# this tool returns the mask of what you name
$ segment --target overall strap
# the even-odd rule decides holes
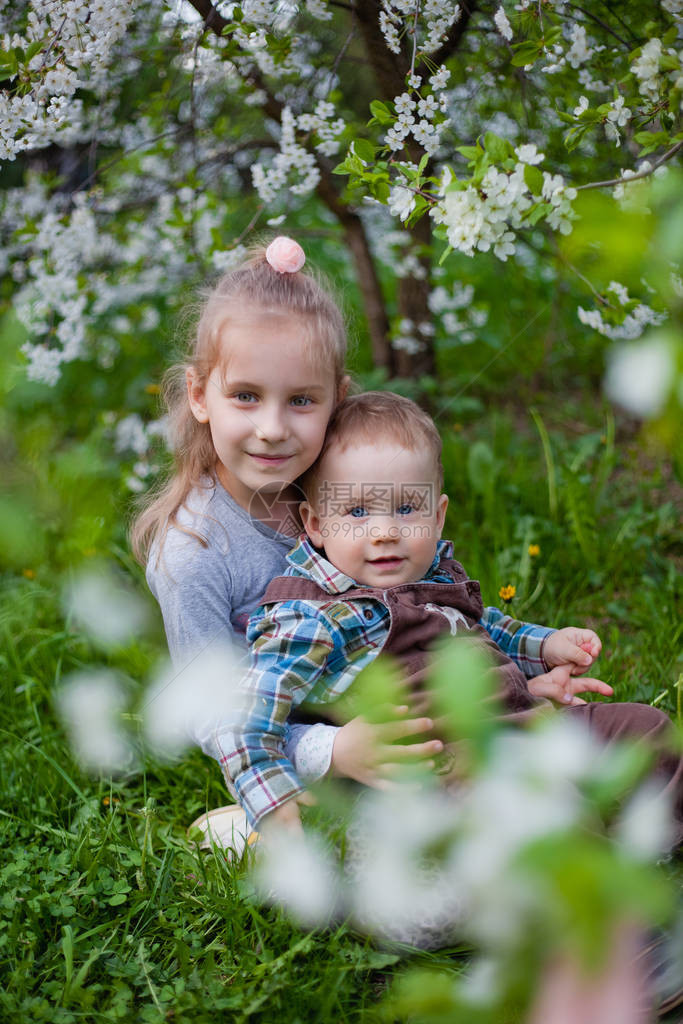
[[[265,593],[261,599],[260,604],[266,604],[294,600],[327,601],[334,599],[334,595],[329,594],[324,588],[312,580],[297,576],[280,576],[273,579],[268,586]]]

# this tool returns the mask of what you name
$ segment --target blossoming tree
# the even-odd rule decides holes
[[[180,284],[220,269],[240,257],[253,229],[279,223],[334,238],[337,253],[346,252],[362,299],[374,364],[392,377],[436,376],[439,345],[471,342],[485,324],[490,303],[478,301],[473,271],[463,284],[463,257],[516,268],[518,290],[540,274],[579,280],[578,317],[589,329],[610,337],[637,337],[648,324],[659,322],[682,291],[676,265],[665,297],[629,291],[633,284],[582,272],[558,243],[580,220],[580,192],[598,189],[614,198],[614,215],[637,194],[638,182],[677,163],[683,146],[683,4],[679,0],[584,7],[561,0],[496,4],[447,0],[165,0],[25,0],[2,7],[0,143],[4,187],[0,199],[5,299],[11,299],[27,333],[23,349],[31,378],[52,384],[68,361],[94,358],[105,368],[118,360],[127,336],[154,333],[165,310],[175,308]]]

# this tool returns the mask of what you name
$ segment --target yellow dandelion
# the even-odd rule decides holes
[[[513,585],[507,585],[500,588],[499,593],[500,598],[506,603],[511,601],[514,597],[516,593],[516,587]]]
[[[540,546],[537,544],[530,544],[528,548],[528,553],[530,557],[536,557],[540,555]]]
[[[156,395],[160,394],[161,389],[159,384],[155,383],[151,383],[146,385],[144,390],[148,394],[152,395]]]
[[[22,569],[22,574],[25,578],[30,580],[35,578],[35,570],[28,568]]]

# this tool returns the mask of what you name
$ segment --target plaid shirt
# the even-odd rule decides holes
[[[216,738],[221,755],[220,762],[233,785],[253,827],[266,814],[304,791],[290,761],[284,755],[285,726],[292,709],[303,703],[325,705],[342,696],[360,672],[379,654],[386,640],[390,625],[389,609],[375,598],[344,600],[344,592],[359,585],[316,551],[304,535],[287,558],[289,565],[286,575],[310,578],[330,594],[330,601],[288,600],[258,607],[248,622],[247,639],[251,649],[249,669],[241,685],[246,699],[239,721],[217,731]],[[485,608],[480,624],[528,678],[547,670],[542,658],[543,642],[553,629],[519,622],[494,607]],[[438,569],[441,557],[452,557],[453,544],[439,540],[434,560],[423,581],[452,582]]]

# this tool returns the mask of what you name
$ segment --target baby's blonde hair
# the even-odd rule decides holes
[[[164,376],[162,394],[168,413],[169,429],[175,465],[167,480],[145,497],[131,531],[131,545],[135,556],[144,566],[153,541],[162,541],[170,525],[183,529],[177,521],[177,514],[191,490],[215,475],[216,454],[208,423],[199,423],[192,414],[187,394],[186,371],[192,367],[197,384],[204,386],[213,369],[230,359],[222,344],[223,331],[232,322],[243,322],[246,314],[292,316],[305,320],[308,328],[302,335],[303,351],[316,363],[322,363],[333,371],[337,388],[342,383],[347,347],[347,334],[344,318],[328,286],[321,277],[310,272],[278,273],[266,262],[264,245],[252,249],[244,263],[225,273],[204,297],[194,337],[186,358],[170,368]],[[199,534],[186,529],[202,543],[206,543]]]
[[[369,391],[347,397],[337,405],[330,419],[321,452],[315,462],[299,481],[310,503],[316,507],[318,490],[322,482],[320,468],[325,455],[332,445],[338,445],[343,450],[350,446],[361,444],[375,444],[379,441],[388,441],[397,444],[410,451],[426,450],[432,459],[435,479],[439,488],[443,488],[442,441],[432,418],[412,400],[392,392]]]

